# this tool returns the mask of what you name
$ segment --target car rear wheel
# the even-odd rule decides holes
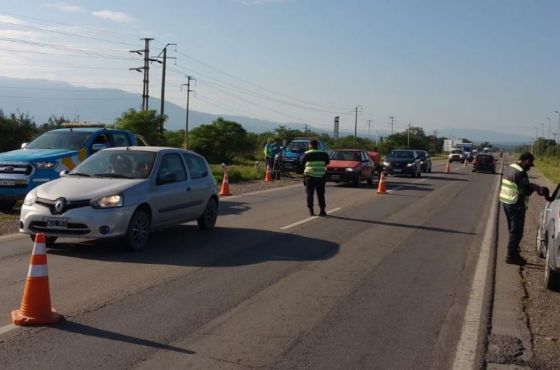
[[[197,219],[197,223],[200,230],[209,230],[213,229],[216,223],[218,215],[218,201],[213,197],[209,199],[205,209],[201,216]]]
[[[45,244],[47,247],[51,247],[56,242],[57,238],[58,237],[49,236],[45,238]],[[30,234],[30,237],[33,242],[35,242],[35,239],[36,235],[32,234]]]
[[[150,219],[148,214],[145,210],[141,209],[137,209],[131,217],[125,238],[126,245],[130,250],[135,251],[139,251],[145,248],[148,242],[150,230]]]
[[[553,290],[557,290],[560,283],[560,273],[551,269],[551,263],[552,256],[551,247],[547,248],[545,264],[544,275],[544,280],[543,285],[544,289]]]
[[[543,258],[545,257],[543,253],[544,247],[544,241],[542,237],[542,234],[541,227],[538,227],[536,237],[536,249],[538,257]]]

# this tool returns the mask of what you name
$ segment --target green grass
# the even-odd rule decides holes
[[[552,157],[540,157],[535,160],[535,167],[542,172],[545,177],[555,184],[560,183],[560,162],[557,162],[556,158]]]
[[[264,179],[265,173],[261,163],[258,169],[253,165],[249,166],[241,165],[234,165],[228,166],[228,181],[231,183],[260,180]],[[210,165],[214,176],[218,182],[222,181],[224,170],[221,165],[215,164]]]

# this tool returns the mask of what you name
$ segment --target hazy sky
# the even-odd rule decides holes
[[[167,99],[184,107],[187,95],[179,89],[187,74],[197,79],[190,109],[213,113],[236,114],[282,122],[305,122],[330,130],[335,115],[341,115],[341,130],[353,131],[354,124],[353,109],[359,105],[358,124],[360,130],[367,133],[369,120],[373,121],[372,132],[390,130],[389,116],[396,117],[395,131],[403,131],[408,124],[423,127],[429,134],[435,129],[456,127],[477,128],[535,136],[535,132],[548,134],[549,120],[554,133],[559,131],[560,88],[560,2],[531,0],[390,0],[384,1],[276,0],[86,1],[50,2],[31,0],[2,0],[0,11],[0,76],[53,79],[83,86],[117,88],[133,92],[142,92],[141,74],[128,68],[142,65],[141,57],[128,51],[143,48],[142,37],[153,37],[150,54],[156,57],[166,43],[177,43],[177,49],[170,47],[167,54],[178,59],[168,61]],[[150,95],[160,97],[161,66],[155,63],[150,68]],[[18,96],[18,90],[0,85],[0,96]],[[48,96],[49,91],[38,91],[34,97]],[[130,102],[136,109],[141,104]]]

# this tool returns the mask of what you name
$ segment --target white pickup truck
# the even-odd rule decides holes
[[[448,160],[449,162],[460,161],[458,162],[463,162],[465,158],[463,151],[460,149],[452,149],[450,153],[449,152]]]

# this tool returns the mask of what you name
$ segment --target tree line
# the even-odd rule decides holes
[[[298,130],[280,126],[271,131],[260,133],[247,132],[240,123],[219,118],[210,123],[201,125],[189,131],[188,140],[189,148],[205,156],[210,163],[241,164],[263,159],[263,145],[270,138],[285,145],[297,137],[314,137],[326,143],[329,148],[354,148],[380,152],[383,156],[396,148],[409,148],[426,150],[432,154],[441,153],[445,137],[437,137],[433,135],[426,135],[422,127],[412,127],[402,132],[394,133],[375,142],[369,138],[350,136],[335,138],[325,133]],[[143,136],[152,145],[179,147],[185,147],[185,130],[172,131],[166,130],[160,131],[168,116],[160,116],[155,110],[141,111],[131,109],[121,114],[109,127],[129,130]],[[63,123],[71,122],[63,116],[51,116],[46,123],[38,125],[26,114],[4,114],[0,109],[0,152],[19,149],[22,142],[29,142],[39,135],[50,130],[63,127]]]

